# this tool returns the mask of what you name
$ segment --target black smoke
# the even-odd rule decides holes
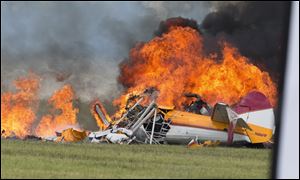
[[[278,80],[279,72],[279,67],[284,47],[283,46],[284,31],[288,14],[288,2],[236,2],[234,3],[217,3],[214,11],[208,14],[201,23],[201,29],[205,34],[205,43],[204,47],[206,47],[208,51],[215,51],[219,46],[218,41],[224,40],[232,44],[240,50],[241,54],[251,59],[251,62],[259,66],[264,70],[270,73],[271,77],[276,81]]]
[[[171,27],[175,27],[177,26],[184,27],[188,27],[192,28],[196,30],[200,33],[200,30],[197,21],[193,19],[189,19],[181,17],[173,17],[161,22],[160,23],[158,28],[159,29],[154,32],[155,37],[156,36],[161,36],[163,34],[168,32]]]

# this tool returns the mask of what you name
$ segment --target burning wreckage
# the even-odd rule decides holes
[[[270,145],[274,127],[274,115],[272,107],[267,97],[257,91],[252,91],[242,98],[240,102],[232,106],[222,103],[217,103],[213,108],[204,101],[196,94],[184,94],[188,98],[195,98],[189,106],[184,106],[185,111],[176,110],[172,107],[164,107],[155,103],[155,99],[147,93],[129,98],[127,102],[126,110],[120,119],[114,121],[109,117],[100,101],[94,103],[91,110],[94,116],[101,125],[100,131],[94,132],[81,132],[70,128],[65,130],[61,133],[57,133],[57,137],[45,138],[49,140],[72,142],[81,141],[85,138],[94,143],[109,143],[128,144],[132,143],[155,144],[182,144],[191,147],[213,146],[221,144],[228,145]],[[146,105],[141,105],[147,98],[150,103]]]
[[[228,145],[261,145],[257,147],[270,147],[272,137],[274,128],[274,116],[273,109],[267,97],[263,94],[257,91],[252,91],[242,98],[239,103],[232,106],[222,103],[216,103],[213,108],[198,95],[189,93],[184,95],[187,98],[193,98],[190,104],[184,107],[184,110],[177,110],[173,107],[169,107],[161,106],[155,102],[156,90],[150,89],[139,95],[135,95],[127,99],[125,111],[120,118],[116,120],[112,120],[108,114],[100,101],[94,102],[91,107],[91,111],[98,124],[100,131],[95,132],[83,131],[72,128],[68,128],[60,132],[56,132],[56,136],[43,137],[27,136],[23,139],[34,139],[59,142],[76,142],[86,140],[95,143],[107,143],[128,144],[132,143],[149,144],[179,144],[188,145],[189,148],[208,146],[213,146],[221,144]],[[2,135],[6,133],[2,131]]]
[[[153,144],[187,144],[192,145],[202,143],[215,145],[221,143],[230,144],[242,144],[240,143],[257,144],[270,143],[273,134],[274,124],[274,115],[272,107],[267,98],[261,92],[253,91],[247,95],[238,103],[231,107],[223,103],[217,103],[213,108],[201,99],[200,95],[194,94],[185,94],[186,97],[195,98],[190,105],[185,107],[185,111],[174,110],[174,107],[164,107],[156,104],[154,99],[147,106],[142,106],[141,103],[145,97],[143,96],[136,96],[128,100],[136,102],[130,107],[126,107],[127,110],[119,120],[113,122],[107,115],[103,107],[99,102],[94,105],[95,114],[101,121],[103,125],[102,131],[89,133],[89,138],[94,142],[101,142],[106,141],[114,143],[126,143],[128,144],[133,142]]]
[[[274,115],[272,107],[276,107],[277,95],[277,87],[269,73],[252,64],[250,59],[240,54],[239,49],[226,42],[220,42],[220,56],[214,53],[206,55],[204,47],[204,34],[190,24],[198,24],[192,20],[179,18],[171,18],[160,24],[160,33],[148,42],[138,43],[130,50],[128,58],[119,65],[120,71],[118,81],[125,89],[121,96],[114,100],[114,105],[120,109],[114,116],[110,117],[100,101],[93,102],[91,112],[95,119],[100,130],[96,132],[91,132],[73,129],[78,126],[77,115],[80,109],[72,105],[76,97],[71,84],[66,84],[60,89],[56,90],[48,100],[49,109],[38,118],[39,100],[38,93],[40,89],[40,76],[30,73],[28,77],[18,79],[14,81],[15,92],[1,92],[1,137],[7,138],[14,137],[22,139],[40,137],[45,140],[61,142],[73,142],[86,140],[98,143],[106,142],[113,143],[185,144],[189,144],[189,147],[197,147],[224,144],[269,144],[272,138],[274,126]],[[56,81],[63,81],[65,76],[59,76]],[[139,92],[148,88],[143,94]],[[156,92],[160,95],[155,98]]]

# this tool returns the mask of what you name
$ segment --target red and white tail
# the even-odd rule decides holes
[[[232,109],[241,116],[246,122],[266,128],[273,129],[274,125],[274,114],[272,106],[269,101],[267,97],[263,94],[257,91],[252,91],[243,98],[242,97],[241,101]]]
[[[275,128],[274,121],[274,114],[272,106],[269,101],[267,97],[263,94],[257,91],[252,91],[243,98],[241,100],[233,109],[235,112],[239,114],[239,117],[243,118],[251,128],[253,130],[252,132],[248,131],[248,135],[253,143],[258,143],[270,140],[273,134]]]

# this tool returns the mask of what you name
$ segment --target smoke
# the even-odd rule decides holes
[[[188,27],[192,28],[196,30],[200,33],[200,30],[198,26],[197,21],[196,21],[192,19],[188,19],[180,17],[172,17],[174,18],[170,18],[165,21],[162,21],[159,26],[158,30],[155,31],[153,35],[160,36],[165,33],[166,33],[171,29],[169,28],[179,26],[182,27]]]
[[[208,52],[218,50],[218,41],[223,40],[229,42],[239,49],[242,55],[250,58],[252,63],[257,65],[264,70],[269,72],[273,79],[273,80],[278,81],[280,64],[283,47],[284,30],[286,24],[285,20],[288,15],[288,2],[225,2],[227,3],[218,2],[213,5],[214,9],[204,19],[201,24],[201,29],[205,36],[204,46]]]
[[[152,38],[154,31],[162,20],[175,16],[180,16],[202,20],[209,11],[210,3],[202,2],[1,2],[1,92],[12,88],[10,84],[15,79],[20,76],[26,75],[28,71],[32,70],[42,77],[41,92],[40,97],[45,98],[50,97],[52,93],[64,84],[69,83],[74,87],[77,96],[84,101],[90,101],[97,96],[104,101],[113,99],[119,95],[123,87],[118,84],[117,79],[119,72],[118,64],[128,55],[128,51],[139,41],[147,41]]]
[[[42,98],[50,97],[53,92],[64,84],[68,83],[72,84],[78,97],[84,101],[90,101],[96,97],[104,101],[110,101],[120,95],[124,87],[117,83],[119,72],[119,65],[128,55],[129,50],[139,41],[148,41],[155,35],[160,35],[168,29],[165,20],[172,17],[182,17],[190,20],[187,25],[199,30],[203,33],[205,46],[207,53],[214,52],[220,48],[218,42],[223,39],[229,42],[238,48],[242,55],[246,56],[253,60],[253,63],[270,72],[272,77],[276,80],[282,48],[281,42],[285,15],[286,2],[185,2],[153,2],[1,2],[1,92],[11,88],[9,84],[19,76],[26,75],[30,69],[42,76],[41,94]]]

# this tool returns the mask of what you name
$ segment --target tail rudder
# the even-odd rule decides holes
[[[233,108],[235,112],[237,112],[241,118],[242,118],[246,121],[248,125],[252,130],[246,130],[247,133],[252,143],[261,143],[269,141],[272,137],[274,128],[275,128],[274,123],[274,118],[275,120],[273,109],[271,104],[267,97],[263,94],[257,91],[252,91],[247,95]]]
[[[112,121],[101,102],[98,100],[97,100],[93,102],[91,106],[91,112],[96,121],[98,126],[100,129],[101,130],[106,130],[110,125]]]

